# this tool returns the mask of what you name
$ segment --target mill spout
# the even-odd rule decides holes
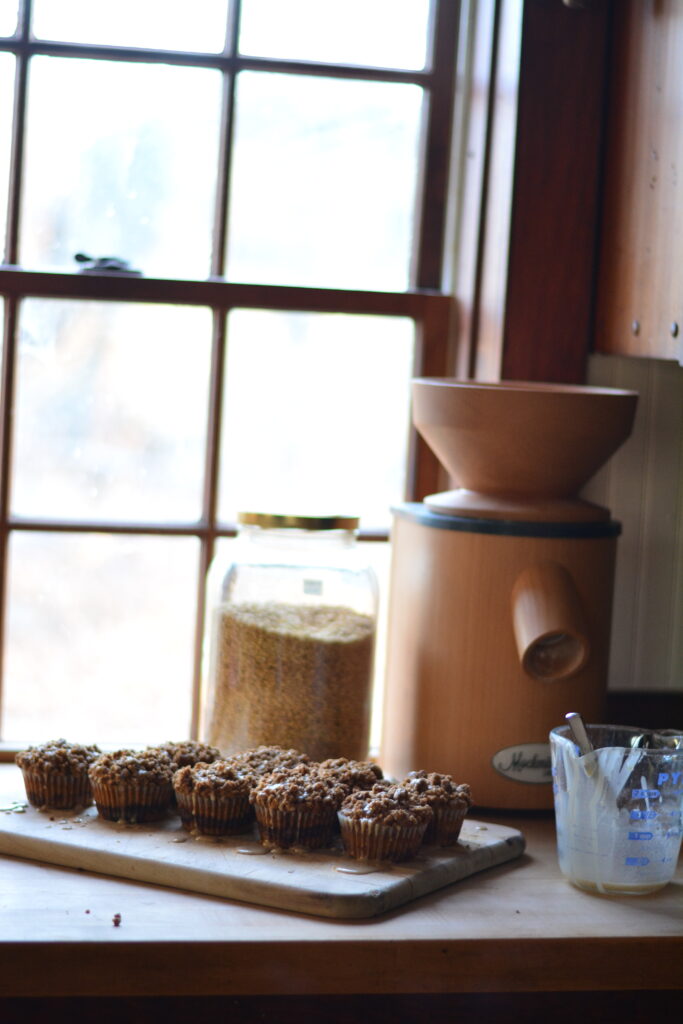
[[[564,566],[554,561],[545,561],[524,569],[515,580],[512,590],[512,612],[514,633],[520,663],[524,671],[534,678],[549,682],[568,678],[581,670],[588,662],[590,650],[583,606],[573,578]]]

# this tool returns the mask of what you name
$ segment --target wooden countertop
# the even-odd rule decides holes
[[[478,813],[476,818],[519,827],[527,839],[527,852],[520,858],[423,897],[401,909],[366,921],[334,921],[279,911],[0,856],[0,993],[4,996],[210,996],[380,993],[438,993],[674,990],[683,988],[683,871],[664,891],[645,897],[600,897],[575,890],[558,873],[553,817]],[[0,796],[4,799],[24,794],[19,773],[13,765],[0,765]]]

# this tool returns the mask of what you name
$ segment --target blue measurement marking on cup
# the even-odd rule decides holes
[[[653,839],[653,832],[628,832],[628,840],[645,841]]]
[[[632,799],[658,799],[661,795],[659,790],[655,789],[650,790],[646,789],[634,789],[632,792]]]
[[[634,866],[636,867],[645,866],[650,863],[649,858],[645,857],[626,857],[625,860],[625,866]]]
[[[670,780],[674,785],[678,784],[679,780],[683,779],[683,772],[662,772],[658,774],[657,785],[660,786]]]

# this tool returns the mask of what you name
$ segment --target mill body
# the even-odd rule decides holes
[[[400,777],[417,768],[449,773],[471,786],[477,806],[516,809],[551,809],[553,804],[548,734],[570,709],[579,710],[589,722],[603,719],[607,684],[615,561],[620,524],[612,520],[608,510],[581,500],[575,493],[630,433],[638,397],[634,392],[518,382],[485,385],[444,379],[422,379],[413,382],[413,416],[417,428],[460,487],[394,509],[381,761],[386,773]]]
[[[421,504],[398,507],[394,515],[382,764],[386,771],[400,778],[419,766],[452,774],[456,780],[469,782],[478,806],[518,809],[552,808],[551,767],[547,735],[571,707],[580,707],[591,721],[603,718],[618,523],[610,522],[567,525],[470,519],[433,513]],[[543,588],[548,600],[562,606],[562,620],[551,615],[537,633],[524,627],[525,578]]]

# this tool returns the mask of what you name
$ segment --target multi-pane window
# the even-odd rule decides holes
[[[22,741],[62,734],[108,743],[180,737],[195,729],[200,681],[204,577],[216,544],[232,534],[239,509],[361,515],[361,535],[369,541],[387,539],[393,502],[424,494],[435,482],[433,465],[411,435],[409,408],[411,375],[446,373],[450,300],[441,288],[458,5],[450,0],[270,0],[119,0],[115,5],[73,0],[0,0],[0,222],[5,252],[0,281],[3,313],[0,515],[1,738]]]

